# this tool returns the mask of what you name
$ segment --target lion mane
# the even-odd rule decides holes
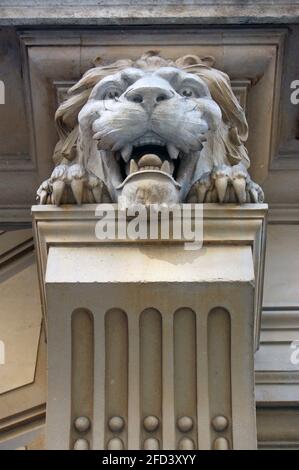
[[[55,121],[59,139],[54,151],[53,157],[55,165],[59,164],[65,159],[71,161],[75,159],[77,150],[77,142],[79,133],[78,124],[78,114],[87,101],[94,87],[105,77],[130,67],[139,68],[143,70],[155,70],[167,66],[175,67],[185,72],[193,74],[201,78],[207,85],[213,99],[219,106],[222,112],[223,124],[218,130],[211,144],[214,148],[217,143],[217,162],[224,162],[227,158],[232,166],[241,162],[248,168],[250,163],[247,151],[244,144],[248,137],[248,125],[244,112],[232,90],[230,80],[227,74],[213,67],[214,61],[212,57],[201,58],[195,55],[185,55],[173,61],[162,58],[157,51],[149,51],[136,60],[120,60],[108,65],[95,66],[87,71],[77,83],[68,90],[68,98],[58,108],[55,115]]]

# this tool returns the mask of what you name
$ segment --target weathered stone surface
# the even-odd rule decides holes
[[[257,342],[259,326],[258,316],[264,247],[265,205],[208,205],[204,215],[204,247],[196,251],[184,251],[183,238],[175,243],[173,239],[150,244],[145,240],[128,240],[120,245],[115,238],[95,245],[93,205],[67,207],[37,206],[33,208],[37,232],[43,253],[40,268],[45,270],[41,277],[47,298],[49,370],[49,387],[47,417],[47,448],[67,449],[80,439],[85,438],[92,449],[122,448],[127,449],[152,448],[168,449],[213,448],[255,449],[256,445],[254,386],[254,335]],[[93,417],[88,436],[73,427],[74,416]],[[156,416],[155,425],[148,428],[144,418]],[[110,427],[115,417],[122,426]]]
[[[247,171],[250,161],[244,144],[248,136],[248,127],[245,113],[234,94],[228,75],[213,67],[214,60],[211,56],[203,59],[191,54],[173,60],[164,58],[156,52],[148,51],[137,60],[123,59],[108,65],[99,65],[87,71],[83,76],[68,92],[69,98],[60,105],[56,113],[56,125],[60,139],[55,148],[53,158],[56,166],[49,179],[43,182],[37,192],[40,204],[85,203],[113,201],[127,207],[137,204],[149,205],[156,204],[171,205],[184,202],[254,202],[263,202],[264,195],[261,187],[252,181]]]
[[[54,0],[48,1],[21,0],[12,2],[8,0],[1,0],[0,5],[0,24],[7,25],[11,24],[22,25],[58,24],[89,25],[116,24],[120,25],[125,24],[224,24],[277,23],[294,23],[299,21],[299,4],[297,0],[287,4],[282,0],[275,1],[269,0],[249,0],[245,3],[240,0],[224,0],[215,5],[213,0],[189,0],[182,2],[178,0],[163,0],[163,2],[156,0],[143,0],[141,9],[138,0],[124,0],[100,1],[90,0],[63,1]]]

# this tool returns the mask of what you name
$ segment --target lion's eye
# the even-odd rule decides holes
[[[112,89],[106,92],[106,96],[104,96],[108,99],[114,99],[119,98],[121,94],[120,90],[114,89]]]
[[[194,90],[193,90],[190,88],[186,87],[181,90],[180,89],[180,94],[185,97],[191,97],[195,96]]]

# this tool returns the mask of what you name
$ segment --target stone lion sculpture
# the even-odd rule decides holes
[[[247,171],[250,163],[244,143],[248,135],[248,127],[245,115],[233,92],[227,75],[211,66],[211,60],[188,55],[174,61],[164,59],[154,52],[149,52],[136,61],[120,60],[108,66],[97,66],[87,71],[83,76],[68,92],[69,97],[57,110],[55,119],[60,140],[55,147],[53,159],[56,166],[49,179],[43,182],[37,192],[41,204],[112,202],[122,201],[126,206],[136,203],[146,204],[174,204],[180,202],[263,202],[263,190],[252,181]]]

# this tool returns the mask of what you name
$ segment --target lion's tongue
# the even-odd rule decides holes
[[[146,167],[156,167],[159,169],[161,168],[162,162],[160,158],[160,157],[155,154],[147,154],[145,155],[144,155],[139,159],[138,164],[139,169]]]
[[[126,174],[130,174],[146,170],[153,170],[157,171],[158,170],[172,175],[173,170],[173,166],[166,160],[162,161],[158,155],[154,154],[145,154],[137,162],[133,159],[130,160],[129,167]]]

